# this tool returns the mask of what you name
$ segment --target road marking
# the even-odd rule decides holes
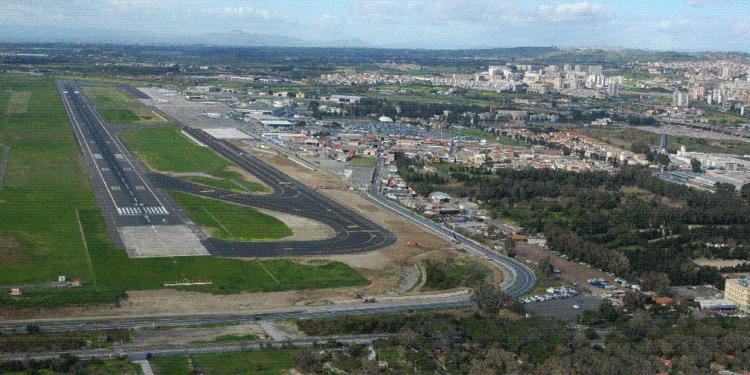
[[[87,257],[88,263],[95,289],[97,291],[99,290],[94,272],[92,263],[87,243],[82,226],[78,209],[76,209],[76,216],[83,242]]]
[[[270,272],[262,263],[260,260],[256,260],[257,262],[270,277],[278,284],[280,284],[280,283]]]

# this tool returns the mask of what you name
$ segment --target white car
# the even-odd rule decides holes
[[[581,306],[579,305],[573,305],[573,308],[576,309],[581,309]]]

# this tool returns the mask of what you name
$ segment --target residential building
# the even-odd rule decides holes
[[[727,279],[725,282],[725,299],[732,303],[740,310],[749,311],[750,307],[750,289],[748,286],[748,280],[743,278],[738,279]]]

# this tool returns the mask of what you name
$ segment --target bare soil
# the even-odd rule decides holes
[[[258,211],[264,214],[275,217],[281,221],[292,230],[293,234],[292,236],[280,239],[279,241],[303,241],[322,240],[334,237],[335,233],[331,228],[324,224],[310,219],[294,215],[268,210],[258,208],[254,208]]]
[[[169,329],[154,329],[134,330],[131,334],[131,342],[128,346],[184,345],[194,342],[201,341],[212,341],[222,336],[227,336],[231,335],[236,336],[256,335],[260,337],[264,336],[264,331],[256,324],[240,324],[235,325],[205,328],[196,328],[184,327]]]
[[[569,261],[542,249],[538,245],[525,243],[517,243],[516,247],[517,251],[516,259],[522,262],[531,261],[536,264],[545,257],[549,256],[555,268],[560,270],[562,279],[571,283],[578,283],[581,288],[587,288],[594,292],[600,292],[603,290],[589,285],[587,280],[593,278],[602,278],[609,281],[611,284],[616,285],[613,277],[605,273],[583,265],[573,261]]]

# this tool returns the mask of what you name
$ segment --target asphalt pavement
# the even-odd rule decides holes
[[[202,241],[212,255],[223,257],[280,257],[361,253],[392,246],[397,240],[395,234],[359,214],[312,189],[226,141],[214,138],[204,131],[185,127],[186,132],[247,172],[252,174],[272,189],[272,194],[257,195],[207,187],[199,184],[156,173],[149,174],[149,178],[160,188],[169,189],[240,205],[256,207],[295,215],[318,221],[329,226],[335,232],[335,236],[326,240],[310,241],[240,242],[221,240],[210,238]]]

